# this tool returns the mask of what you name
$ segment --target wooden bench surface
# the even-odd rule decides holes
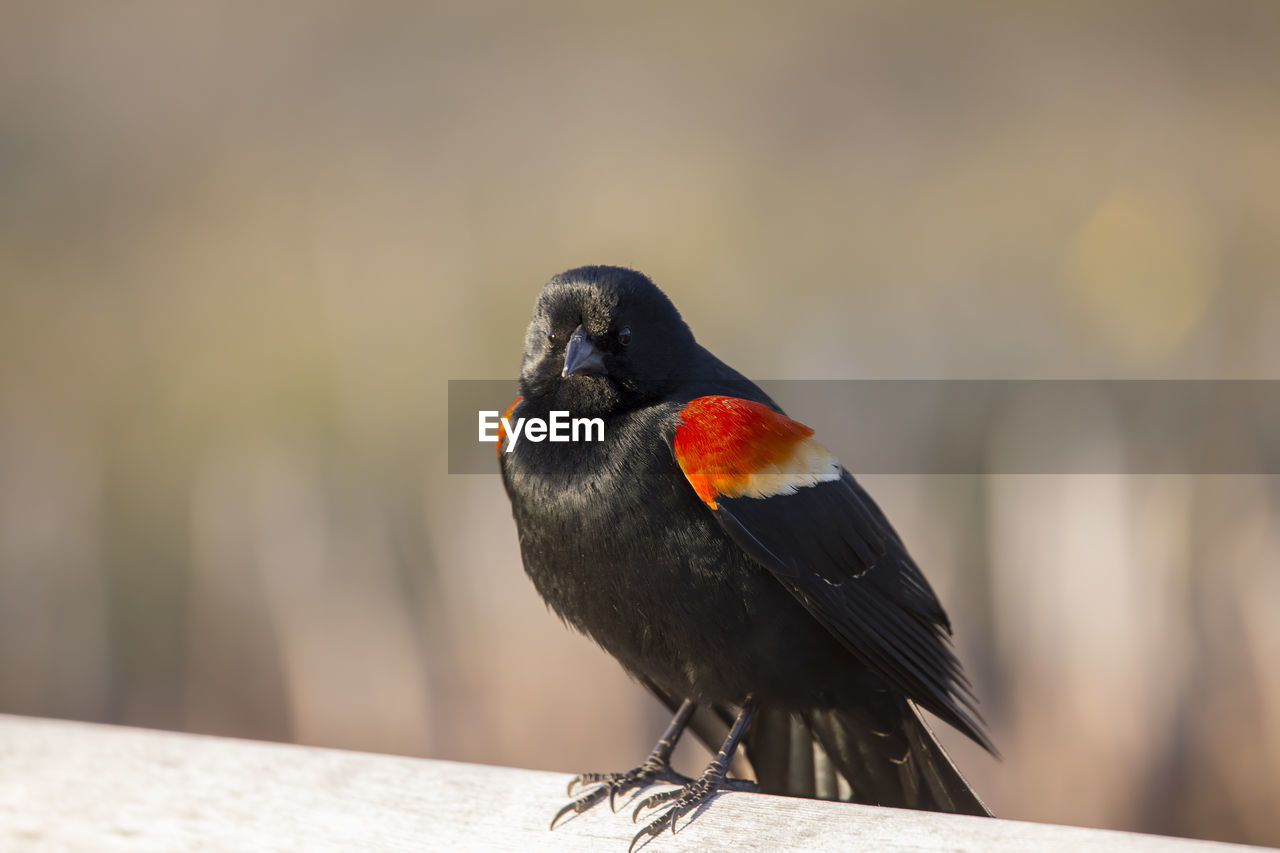
[[[187,851],[599,851],[624,853],[635,830],[627,809],[611,814],[605,805],[547,831],[550,818],[563,803],[569,775],[102,725],[0,715],[0,851]],[[1063,826],[945,815],[734,792],[720,796],[693,821],[643,847],[652,853],[698,850],[771,851],[1061,851],[1104,850],[1181,853],[1240,851],[1259,848]]]

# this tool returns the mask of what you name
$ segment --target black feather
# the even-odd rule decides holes
[[[990,749],[969,685],[950,646],[947,615],[880,508],[850,475],[769,498],[721,497],[714,511],[698,497],[674,456],[673,443],[685,405],[698,397],[723,394],[778,408],[761,390],[698,344],[666,296],[638,273],[613,267],[586,267],[555,277],[540,295],[527,336],[516,417],[544,416],[556,408],[605,420],[604,443],[521,442],[500,457],[527,573],[555,613],[605,648],[673,710],[688,698],[698,705],[688,725],[714,750],[746,702],[759,709],[745,739],[745,753],[763,790],[803,796],[846,796],[859,802],[987,814],[921,720],[915,702]],[[605,374],[563,376],[564,340],[578,326],[602,356]]]

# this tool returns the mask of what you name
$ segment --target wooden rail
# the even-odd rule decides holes
[[[624,853],[635,829],[624,809],[612,815],[606,805],[548,831],[549,818],[563,802],[568,775],[81,723],[0,715],[0,851],[251,851],[597,851]],[[724,794],[693,821],[645,846],[652,853],[698,850],[771,851],[1054,851],[1111,850],[1150,853],[1224,853],[1258,848],[1071,827],[867,807],[751,794]]]

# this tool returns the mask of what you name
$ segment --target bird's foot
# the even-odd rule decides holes
[[[638,819],[641,812],[674,800],[673,804],[636,834],[627,850],[631,853],[642,839],[655,837],[669,827],[674,834],[677,820],[685,815],[695,812],[707,804],[718,794],[728,791],[757,792],[759,787],[753,782],[745,779],[727,778],[724,770],[713,764],[698,780],[690,780],[682,787],[674,790],[664,791],[646,797],[638,804],[633,813],[633,822]]]
[[[617,796],[662,783],[684,787],[695,781],[675,771],[668,762],[651,759],[638,767],[619,773],[583,773],[570,780],[566,792],[570,797],[576,787],[596,786],[560,809],[553,818],[551,825],[552,830],[561,818],[571,813],[582,814],[608,797],[610,809],[616,811],[615,804]]]

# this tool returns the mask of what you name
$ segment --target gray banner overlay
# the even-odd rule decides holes
[[[1280,380],[777,380],[758,383],[790,416],[816,430],[816,437],[854,474],[1280,474]],[[450,380],[449,385],[449,474],[497,474],[496,445],[478,441],[480,411],[503,412],[518,394],[515,380]]]

